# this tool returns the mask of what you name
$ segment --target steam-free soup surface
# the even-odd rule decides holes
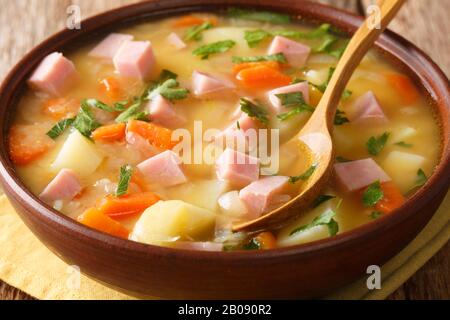
[[[337,152],[334,175],[323,195],[312,204],[310,209],[281,229],[252,234],[230,232],[232,223],[256,218],[285,203],[297,194],[316,169],[309,150],[299,143],[287,143],[306,122],[314,110],[347,42],[327,25],[312,27],[286,22],[286,16],[262,15],[264,21],[254,21],[251,12],[233,11],[233,17],[199,13],[136,25],[63,55],[55,53],[45,59],[30,79],[30,88],[22,98],[9,136],[11,157],[22,180],[38,196],[54,208],[88,226],[113,235],[145,243],[188,249],[213,251],[251,249],[267,249],[304,243],[334,236],[390,214],[424,183],[436,165],[440,149],[439,129],[434,120],[432,110],[411,80],[373,51],[368,54],[354,74],[342,98],[336,118],[333,138]]]

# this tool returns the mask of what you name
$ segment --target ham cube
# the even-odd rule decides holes
[[[228,148],[219,157],[216,162],[216,173],[219,180],[228,181],[233,187],[237,187],[239,188],[244,187],[254,181],[258,180],[259,177],[260,163],[258,159],[232,149]]]
[[[294,67],[303,67],[306,63],[311,51],[310,47],[307,46],[300,43],[281,36],[276,36],[273,40],[268,50],[269,55],[280,53],[284,54],[289,64]]]
[[[176,113],[171,103],[159,94],[148,104],[148,109],[150,113],[151,119],[152,121],[165,127],[176,128],[182,125],[186,122],[186,119]]]
[[[113,59],[114,65],[118,73],[124,77],[140,79],[141,80],[145,80],[154,69],[156,62],[151,43],[148,41],[125,41],[120,48]]]
[[[97,58],[110,59],[112,60],[120,48],[126,41],[131,41],[135,38],[131,35],[115,33],[112,33],[103,40],[93,49],[89,52],[89,56]]]
[[[170,45],[179,50],[181,50],[187,47],[186,43],[175,33],[173,32],[167,37],[167,41]]]
[[[366,159],[343,163],[338,163],[334,165],[335,177],[340,187],[346,192],[352,192],[364,188],[377,181],[384,182],[390,181],[391,179],[379,165],[372,159]]]
[[[137,167],[151,182],[157,183],[164,187],[168,187],[185,183],[187,180],[182,168],[182,160],[177,154],[170,150],[167,150],[139,164]]]
[[[287,108],[283,107],[280,99],[275,95],[280,94],[284,94],[298,92],[302,92],[305,102],[309,104],[309,85],[306,81],[275,89],[269,92],[268,93],[268,98],[271,104],[273,112],[277,114],[280,113],[287,112]]]
[[[280,203],[279,197],[285,190],[288,184],[289,178],[284,176],[269,176],[271,177],[266,177],[252,183],[240,191],[239,194],[240,199],[245,203],[249,211],[248,218],[253,219],[260,217],[264,213],[268,211],[272,204],[276,203]]]
[[[383,123],[388,121],[376,97],[372,91],[368,91],[368,92],[357,99],[353,105],[350,111],[349,109],[348,116],[350,121],[355,123],[362,122],[374,122]]]
[[[227,148],[236,148],[241,151],[249,151],[257,146],[259,125],[259,122],[253,118],[250,117],[246,114],[242,114],[241,117],[234,121],[230,126],[223,130],[220,134],[215,137],[216,141],[221,138],[223,141],[218,143],[226,143]],[[237,127],[239,122],[239,128]]]
[[[194,90],[194,94],[197,96],[201,96],[212,93],[220,91],[234,89],[235,87],[233,83],[214,77],[208,74],[197,71],[194,71],[192,75],[193,86]]]
[[[54,52],[46,57],[40,64],[34,72],[28,81],[29,85],[36,90],[42,91],[54,96],[61,96],[75,81],[78,77],[74,64],[60,53]]]
[[[79,194],[82,188],[81,187],[78,177],[74,171],[67,169],[62,169],[52,181],[48,185],[40,195],[40,198],[44,201],[50,203],[59,200],[72,200],[75,196]]]

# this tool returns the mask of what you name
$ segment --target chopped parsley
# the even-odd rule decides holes
[[[220,41],[205,45],[198,48],[193,51],[193,54],[200,57],[204,60],[209,58],[209,56],[213,54],[222,53],[226,52],[235,46],[236,42],[232,40],[223,40],[225,41]]]
[[[256,238],[252,238],[249,242],[244,245],[243,248],[245,250],[260,250],[261,248],[261,244]]]
[[[282,63],[287,63],[286,56],[282,53],[276,53],[278,54],[264,55],[260,56],[242,57],[235,57],[237,56],[232,57],[232,62],[237,64],[242,63],[252,62],[269,61],[274,61]]]
[[[280,101],[283,106],[292,109],[287,112],[277,115],[277,118],[282,121],[285,121],[289,119],[293,116],[300,113],[305,112],[313,112],[315,109],[306,103],[302,92],[290,92],[292,93],[280,94],[276,94],[276,96]]]
[[[54,126],[54,128],[53,126],[49,132],[47,132],[47,136],[54,140],[62,134],[64,133],[64,131],[72,125],[75,119],[74,118],[71,118],[62,120],[59,122]]]
[[[258,30],[246,31],[244,37],[247,42],[248,46],[251,48],[253,48],[257,46],[263,41],[267,39],[272,37],[272,34],[266,31],[260,29],[256,29]]]
[[[377,181],[368,186],[363,195],[363,203],[365,207],[372,207],[374,206],[380,201],[384,198],[384,193],[381,187],[381,185],[379,181]]]
[[[232,7],[228,9],[228,14],[230,17],[243,19],[248,20],[273,23],[276,24],[286,24],[291,22],[291,19],[289,15],[280,13],[265,11],[258,11],[239,8]]]
[[[348,118],[346,116],[345,112],[342,111],[338,109],[335,116],[334,123],[336,125],[342,125],[350,122]]]
[[[308,180],[312,175],[314,173],[318,166],[318,164],[314,164],[309,168],[302,174],[298,176],[293,176],[289,177],[289,182],[292,184],[294,184],[301,180],[304,181]]]
[[[184,39],[188,41],[191,40],[200,41],[202,38],[202,32],[209,29],[213,27],[213,25],[209,22],[205,22],[200,25],[194,26],[188,29],[185,35]]]
[[[132,105],[118,116],[115,120],[118,123],[125,123],[131,120],[135,120],[148,121],[148,112],[144,111],[141,111],[142,99],[137,99],[133,105]]]
[[[119,181],[116,191],[116,196],[118,197],[126,194],[128,190],[129,184],[130,183],[133,172],[133,168],[129,165],[125,165],[120,168],[120,172]]]
[[[335,199],[336,197],[337,196],[329,195],[321,195],[315,200],[314,200],[313,204],[313,208],[316,208],[322,204],[332,199]]]
[[[398,141],[400,142],[395,143],[395,145],[406,148],[412,148],[413,146],[413,144],[407,143],[403,141]]]
[[[317,217],[310,223],[302,226],[293,230],[290,234],[290,236],[292,236],[298,233],[306,231],[319,226],[327,226],[328,228],[329,234],[330,236],[334,236],[338,233],[339,229],[339,225],[338,224],[334,219],[336,215],[335,211],[329,210]]]
[[[256,104],[249,100],[245,98],[241,98],[240,101],[241,111],[247,114],[249,117],[257,119],[260,122],[265,125],[267,125],[269,121],[268,114],[268,112],[261,106]]]
[[[96,129],[101,126],[99,122],[95,119],[91,112],[90,106],[86,103],[86,101],[81,102],[81,107],[79,112],[72,124],[74,128],[78,130],[80,133],[86,137],[90,138],[92,132]]]
[[[383,215],[382,213],[378,211],[375,211],[371,213],[370,216],[371,219],[375,220],[379,218]]]
[[[238,122],[237,120],[236,125],[238,130],[240,130],[241,129],[240,124],[239,120]]]
[[[112,106],[110,106],[96,99],[86,99],[85,102],[89,107],[94,108],[94,107],[104,111],[111,112],[121,112],[125,110],[128,103],[128,101],[123,101],[117,102]]]
[[[367,149],[370,155],[377,156],[384,148],[390,136],[390,132],[386,132],[379,136],[374,136],[370,137],[366,144]]]
[[[323,93],[325,92],[333,75],[335,71],[335,69],[334,67],[330,67],[328,71],[328,73],[327,80],[323,83],[319,85],[318,85],[311,83],[311,85],[315,87],[318,90]],[[342,99],[345,100],[346,100],[351,97],[352,93],[353,95],[352,91],[345,89],[342,95]]]
[[[184,99],[189,95],[189,90],[179,87],[179,82],[172,78],[170,78],[157,84],[150,88],[145,96],[145,100],[151,100],[160,95],[167,99],[171,101]]]

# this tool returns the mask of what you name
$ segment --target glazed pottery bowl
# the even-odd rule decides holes
[[[297,0],[248,0],[244,1],[230,0],[168,0],[144,2],[110,11],[83,21],[81,30],[63,30],[36,47],[19,62],[5,79],[0,90],[0,125],[1,129],[0,146],[0,178],[6,193],[24,222],[47,247],[69,264],[79,266],[83,273],[114,288],[139,296],[151,296],[180,299],[199,298],[213,299],[220,298],[295,298],[318,297],[363,275],[369,265],[381,265],[407,245],[420,231],[434,214],[448,190],[450,182],[450,125],[449,116],[450,104],[449,81],[440,69],[423,52],[401,37],[388,31],[377,42],[376,47],[388,60],[410,75],[416,84],[429,99],[441,127],[442,151],[439,165],[424,187],[420,190],[399,210],[372,223],[328,239],[303,245],[266,251],[244,252],[196,252],[152,246],[119,239],[88,228],[57,212],[42,202],[27,189],[17,176],[7,153],[7,133],[21,93],[31,72],[46,55],[54,51],[66,52],[95,37],[100,37],[115,29],[132,24],[195,11],[222,11],[231,6],[243,6],[254,9],[263,9],[288,13],[297,19],[305,19],[313,23],[328,22],[350,35],[363,22],[362,18],[341,10],[315,3]]]

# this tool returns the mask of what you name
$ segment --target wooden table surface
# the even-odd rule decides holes
[[[34,46],[53,33],[65,27],[67,16],[66,10],[69,5],[75,4],[80,6],[83,18],[121,5],[136,2],[136,0],[0,0],[0,81],[5,76],[7,71],[28,51]],[[425,0],[409,0],[397,18],[390,27],[420,47],[434,59],[449,76],[450,72],[450,57],[448,53],[450,48],[450,21],[449,17],[450,7],[450,0],[429,1]],[[390,297],[390,299],[450,299],[450,242],[420,270]],[[0,299],[32,299],[28,295],[0,281]],[[323,0],[322,2],[356,11],[356,0]],[[364,0],[368,3],[372,0]]]

